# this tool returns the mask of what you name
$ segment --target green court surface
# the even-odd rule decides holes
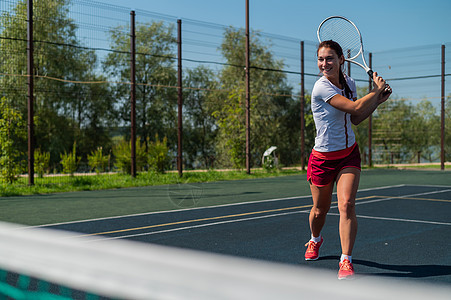
[[[286,282],[295,280],[295,300],[308,287],[332,294],[334,299],[425,299],[424,294],[433,299],[448,299],[451,281],[450,229],[451,172],[380,169],[362,171],[360,188],[356,200],[359,230],[353,255],[353,262],[356,272],[351,298],[348,289],[341,298],[335,293],[343,288],[336,278],[340,249],[338,230],[339,213],[334,195],[326,224],[322,232],[325,241],[318,260],[313,262],[304,260],[305,243],[310,237],[308,219],[312,202],[305,173],[291,176],[219,182],[145,187],[112,190],[65,193],[48,195],[0,198],[0,221],[40,226],[19,226],[13,229],[6,226],[0,233],[4,237],[1,257],[6,271],[15,257],[14,272],[22,272],[24,262],[41,272],[51,265],[62,272],[80,278],[79,274],[89,274],[88,278],[74,286],[73,294],[79,290],[93,292],[98,289],[89,290],[94,278],[101,281],[114,270],[120,270],[116,280],[130,283],[129,279],[137,274],[150,280],[144,284],[162,289],[161,277],[168,279],[172,285],[168,287],[170,291],[191,279],[195,282],[206,282],[205,278],[225,284],[212,275],[225,271],[230,272],[233,283],[229,285],[235,292],[237,284],[251,290],[257,274],[261,275],[264,282],[257,285],[266,288],[269,276],[273,276],[269,283],[280,282],[281,275],[276,275],[274,267],[286,269],[281,291],[277,285],[276,294],[266,299],[289,299]],[[262,271],[260,265],[244,282],[239,276],[251,269],[242,263],[270,264],[271,268]],[[11,271],[0,273],[9,288],[14,285],[15,276]],[[58,276],[42,279],[62,286],[73,287]],[[31,273],[17,282],[21,286],[25,278],[25,289],[33,289],[28,276],[42,277]],[[204,270],[203,274],[187,275],[187,264],[192,265],[192,271]],[[122,269],[129,269],[130,263],[137,265],[124,279]],[[214,271],[203,262],[213,257]],[[107,282],[109,294],[118,298],[118,292],[110,290],[111,282]],[[226,271],[233,262],[239,266],[238,270]],[[198,263],[186,255],[191,254],[203,260]],[[205,294],[211,285],[207,283],[200,291]],[[121,264],[104,271],[114,262]],[[321,273],[315,280],[312,276],[316,271]],[[197,287],[197,283],[189,283],[189,288]],[[265,299],[261,296],[242,299]],[[355,293],[358,286],[364,293]],[[362,287],[367,283],[373,290]],[[43,256],[50,261],[43,264]],[[375,286],[379,280],[385,285]],[[87,268],[92,266],[100,267],[93,270]],[[60,265],[61,261],[67,261],[67,265]],[[43,234],[42,240],[38,238],[38,233]],[[56,254],[66,254],[65,259]],[[293,278],[293,271],[300,274]],[[175,256],[165,258],[171,252]],[[162,297],[142,297],[148,299]]]
[[[303,196],[308,196],[310,192],[305,173],[296,175],[259,179],[215,182],[211,183],[196,183],[96,191],[90,191],[42,195],[11,197],[0,197],[0,221],[29,225],[37,225],[115,216],[198,207],[228,204],[269,199]],[[451,172],[445,171],[401,170],[385,169],[362,170],[360,189],[403,184],[420,185],[451,185]]]
[[[269,179],[249,180],[198,185],[169,186],[166,192],[166,202],[176,209],[159,212],[147,212],[46,225],[32,228],[55,229],[75,233],[74,239],[90,238],[93,244],[116,240],[139,242],[143,244],[167,246],[229,256],[246,258],[331,271],[330,279],[336,276],[340,250],[338,228],[339,214],[336,195],[333,195],[331,208],[322,232],[325,241],[319,259],[314,262],[304,260],[305,243],[311,237],[308,219],[312,203],[310,194],[304,189],[305,196],[300,194],[301,186],[306,184],[302,175]],[[451,228],[450,218],[451,208],[451,186],[437,180],[427,184],[418,176],[426,173],[415,173],[411,183],[395,183],[390,177],[394,176],[407,182],[406,172],[392,172],[373,174],[364,172],[365,180],[356,197],[356,208],[359,230],[353,255],[358,279],[374,277],[422,282],[427,282],[447,285],[451,284],[451,256],[449,251]],[[410,299],[413,297],[400,297],[399,299]]]

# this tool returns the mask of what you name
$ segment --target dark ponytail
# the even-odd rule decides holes
[[[339,57],[343,56],[343,51],[340,45],[336,42],[331,40],[327,40],[320,43],[318,47],[318,50],[324,47],[333,49]],[[353,101],[353,97],[352,92],[347,83],[343,72],[341,68],[340,67],[339,74],[339,82],[343,88],[345,93],[345,95],[344,96]]]
[[[342,86],[344,89],[345,95],[348,99],[353,100],[352,93],[352,92],[347,83],[344,75],[340,67],[339,74],[339,81]]]

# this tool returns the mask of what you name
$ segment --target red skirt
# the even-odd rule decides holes
[[[361,159],[358,145],[355,143],[353,146],[347,149],[330,153],[320,153],[314,150],[312,152],[310,156],[307,171],[307,180],[313,185],[321,187],[329,184],[334,181],[341,170],[351,167],[361,170]],[[335,158],[341,156],[340,153],[345,153],[347,156],[340,158]],[[335,159],[328,159],[328,157],[332,157]]]

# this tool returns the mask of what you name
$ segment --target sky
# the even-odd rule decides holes
[[[316,41],[316,31],[320,22],[327,17],[334,15],[345,16],[354,22],[361,31],[365,50],[373,52],[406,48],[416,46],[451,43],[451,0],[346,0],[342,1],[334,0],[249,0],[250,14],[250,26],[252,30],[259,30],[265,33],[280,35],[307,41]],[[240,27],[245,27],[245,0],[96,0],[106,3],[124,7],[137,11],[144,10],[167,15],[181,19],[189,19],[229,26]]]

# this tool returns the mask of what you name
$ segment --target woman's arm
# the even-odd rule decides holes
[[[380,104],[386,101],[390,95],[391,91],[390,87],[386,85],[382,77],[377,76],[377,74],[375,71],[373,78],[375,86],[372,91],[363,97],[354,101],[351,101],[343,96],[338,94],[333,97],[329,100],[329,104],[338,109],[345,112],[351,114],[351,119],[352,123],[356,125],[360,123],[373,113],[378,106]]]
[[[371,105],[368,109],[360,114],[356,115],[351,115],[351,121],[354,125],[358,125],[359,124],[367,118],[375,111],[377,107],[388,99],[392,92],[390,88],[388,87],[387,86],[387,91],[384,91],[380,93],[378,99],[377,98],[376,104]]]

